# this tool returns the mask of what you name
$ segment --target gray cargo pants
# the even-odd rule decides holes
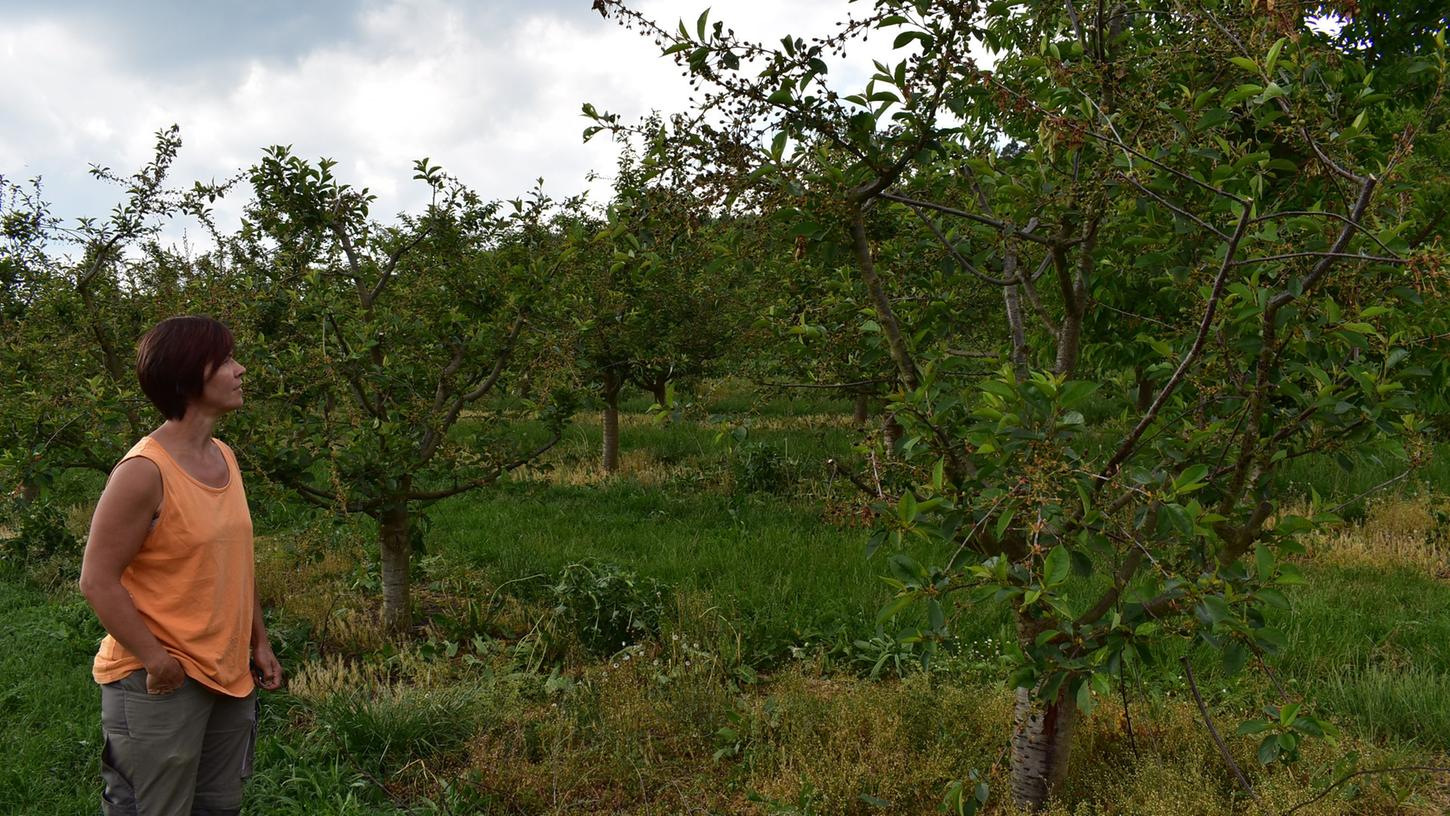
[[[102,812],[105,816],[234,816],[240,812],[243,781],[251,772],[257,717],[256,690],[243,699],[217,694],[189,677],[177,690],[163,695],[147,694],[145,670],[139,670],[118,681],[100,686],[103,735],[101,769],[104,786]]]

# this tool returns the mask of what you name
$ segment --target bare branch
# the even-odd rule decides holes
[[[1000,279],[989,276],[982,272],[963,255],[959,251],[939,227],[934,220],[927,216],[918,205],[914,204],[905,205],[926,225],[939,242],[965,271],[982,281],[993,285],[1005,287],[1014,285],[1017,281],[1010,279]]]
[[[1174,212],[1186,218],[1225,241],[1229,238],[1228,234],[1208,223],[1179,206],[1174,204],[1161,195],[1153,191],[1127,174],[1119,171],[1118,175],[1125,181],[1143,193],[1149,196]]]
[[[875,270],[870,244],[866,235],[863,212],[857,206],[849,224],[858,269],[874,304],[878,321],[886,336],[889,350],[904,383],[910,389],[915,390],[920,383],[918,370],[902,335],[900,327],[885,291],[884,286]]]
[[[852,389],[864,386],[888,383],[890,380],[883,378],[877,378],[841,383],[786,383],[763,381],[758,381],[758,385],[770,388],[828,389]]]
[[[1157,416],[1201,352],[1208,335],[1232,265],[1232,259],[1248,227],[1251,209],[1245,205],[1236,228],[1229,240],[1224,259],[1217,275],[1194,342],[1149,408],[1100,473],[1093,490],[1100,489],[1117,471],[1120,466],[1133,452],[1138,441]]]
[[[1216,727],[1199,690],[1188,658],[1186,656],[1179,659],[1200,712],[1213,740],[1225,762],[1229,765],[1243,788],[1263,807],[1264,803],[1233,758]]]
[[[882,192],[879,197],[885,199],[936,211],[960,217],[993,227],[1006,233],[1018,236],[1030,241],[1050,247],[1056,243],[1053,239],[1032,231],[1015,227],[1001,220],[947,206],[888,192]]]
[[[1357,495],[1337,505],[1328,511],[1332,514],[1336,514],[1341,510],[1370,495],[1380,490],[1406,478],[1414,472],[1414,468],[1412,467],[1397,475],[1381,482]]]
[[[1058,326],[1044,308],[1037,293],[1035,281],[1041,277],[1052,262],[1052,255],[1047,253],[1032,276],[1024,276],[1020,278],[1023,285],[1023,290],[1030,306],[1050,335],[1056,340],[1059,336],[1060,331]]]
[[[389,282],[397,265],[403,256],[419,245],[429,234],[431,227],[424,227],[410,242],[398,248],[390,254],[381,271],[377,282],[364,298],[363,304],[364,308],[370,308]]]
[[[1416,771],[1440,774],[1450,774],[1450,767],[1446,767],[1422,765],[1398,766],[1358,771],[1346,775],[1336,781],[1312,798],[1299,803],[1283,812],[1282,816],[1290,816],[1297,811],[1321,800],[1350,780],[1361,776],[1410,771]]]
[[[1365,261],[1392,264],[1408,264],[1410,260],[1396,257],[1377,256],[1349,253],[1317,251],[1304,251],[1300,252],[1287,253],[1270,256],[1243,259],[1234,263],[1235,267],[1259,263],[1309,257],[1324,258],[1354,261]]]
[[[1397,253],[1363,225],[1352,220],[1348,217],[1335,212],[1319,210],[1290,210],[1276,212],[1257,217],[1250,223],[1255,224],[1279,218],[1314,216],[1320,216],[1340,221],[1353,226],[1392,256],[1399,257]],[[1414,246],[1417,241],[1411,240],[1409,245]]]
[[[548,441],[534,450],[495,468],[489,474],[452,487],[434,491],[413,491],[406,496],[406,500],[428,504],[493,483],[506,474],[536,459],[555,446],[562,437],[562,432],[557,429]]]

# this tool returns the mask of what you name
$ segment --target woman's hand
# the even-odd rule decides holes
[[[163,652],[163,657],[159,658],[145,666],[147,674],[146,682],[148,694],[154,695],[171,693],[181,686],[185,679],[185,673],[179,661],[168,653]]]
[[[283,671],[269,643],[263,642],[253,648],[252,657],[252,666],[255,678],[261,687],[268,690],[275,690],[281,687],[283,680]]]

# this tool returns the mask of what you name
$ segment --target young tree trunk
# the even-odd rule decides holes
[[[904,433],[904,429],[896,420],[894,414],[888,413],[883,415],[882,430],[884,447],[887,458],[895,459],[897,447]]]
[[[407,504],[400,504],[384,512],[380,519],[380,543],[383,597],[383,622],[384,630],[395,634],[405,632],[411,624],[410,607],[410,593],[411,519]]]
[[[853,422],[858,427],[864,427],[869,418],[869,395],[865,393],[859,393],[855,395],[854,403]]]
[[[1031,689],[1017,689],[1014,710],[1014,722],[1011,746],[1011,784],[1014,803],[1035,812],[1041,810],[1065,777],[1077,715],[1076,703],[1067,695],[1067,684],[1063,683],[1053,700],[1034,700]],[[1025,648],[1030,647],[1037,634],[1047,628],[1048,622],[1018,618],[1019,639]]]
[[[1136,388],[1135,405],[1138,412],[1143,414],[1151,405],[1155,395],[1153,382],[1147,375],[1144,366],[1135,367]]]
[[[653,382],[650,389],[656,404],[662,408],[667,407],[668,399],[667,389],[668,379],[661,378]]]
[[[618,402],[623,383],[623,379],[611,373],[605,373],[602,395],[605,403],[603,414],[603,467],[606,473],[615,473],[619,466],[619,413]]]

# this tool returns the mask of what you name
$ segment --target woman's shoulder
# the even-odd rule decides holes
[[[163,482],[161,469],[157,462],[143,454],[135,453],[123,458],[112,471],[105,486],[105,492],[136,499],[156,498],[158,503],[163,491]]]

